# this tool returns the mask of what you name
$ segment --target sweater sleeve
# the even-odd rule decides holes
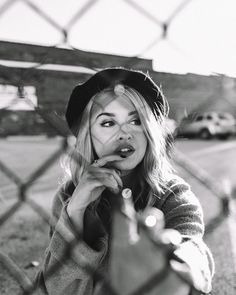
[[[196,285],[201,287],[201,291],[208,294],[211,290],[211,283],[214,272],[214,263],[212,255],[209,249],[203,240],[204,230],[203,213],[201,205],[196,197],[190,189],[189,185],[183,182],[184,183],[176,183],[172,185],[161,201],[161,209],[165,216],[166,228],[171,228],[176,230],[181,234],[183,242],[176,251],[175,254],[189,266],[193,279],[193,284],[197,280]]]
[[[92,213],[86,209],[85,218],[84,231],[88,231],[95,232],[96,239],[90,239],[89,244],[80,238],[79,233],[74,231],[74,230],[66,210],[68,201],[61,190],[55,197],[52,210],[53,214],[53,218],[55,226],[51,228],[51,239],[48,247],[45,253],[45,257],[42,268],[37,277],[37,281],[41,294],[56,295],[63,294],[72,295],[89,295],[93,294],[93,290],[94,282],[91,274],[91,270],[96,269],[100,266],[107,252],[108,243],[107,240],[107,236],[99,221],[96,216],[92,216]]]

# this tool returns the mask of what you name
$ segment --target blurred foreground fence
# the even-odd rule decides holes
[[[55,226],[50,215],[43,207],[39,205],[36,199],[29,198],[29,190],[42,175],[46,173],[55,162],[59,161],[61,156],[69,152],[71,148],[69,142],[70,137],[62,136],[62,139],[57,148],[50,156],[25,179],[23,179],[16,174],[13,168],[4,161],[0,160],[0,167],[1,175],[5,175],[12,182],[16,185],[18,191],[17,193],[17,197],[13,205],[1,214],[0,219],[0,225],[2,226],[7,223],[12,216],[26,203],[36,212],[37,212],[46,223],[51,226]],[[210,220],[206,226],[206,235],[217,229],[221,222],[231,214],[230,205],[231,191],[226,187],[212,179],[209,174],[202,170],[179,151],[175,150],[174,162],[197,180],[202,185],[212,191],[215,197],[221,204],[221,209],[217,216]],[[0,262],[9,273],[19,283],[25,294],[32,294],[37,291],[31,279],[15,264],[13,260],[8,257],[4,252],[0,251]],[[117,294],[107,282],[106,278],[92,269],[86,261],[85,257],[78,257],[81,266],[82,265],[88,273],[98,276],[99,279],[105,281],[107,290],[109,290],[109,294]],[[156,274],[154,282],[152,279],[148,284],[147,281],[144,285],[148,291],[150,286],[154,287],[162,282],[169,273],[165,272],[163,267],[163,272],[157,272],[163,274],[163,277]],[[65,254],[70,256],[73,252],[74,248],[79,241],[77,239],[68,241],[68,248]],[[136,289],[136,293],[126,293],[128,294],[143,294],[144,287],[140,287],[140,293]],[[168,266],[168,259],[172,259],[167,252],[166,254],[166,262]],[[48,277],[55,271],[55,265],[49,272]],[[47,116],[45,119],[50,120]],[[58,130],[60,130],[60,126],[58,126]],[[176,294],[184,294],[176,292]],[[60,267],[59,262],[57,267]],[[43,111],[41,114],[43,118]],[[159,246],[157,243],[157,250]],[[55,124],[55,121],[51,121]]]
[[[36,201],[28,197],[29,188],[57,161],[59,161],[61,156],[69,152],[71,148],[69,143],[68,136],[69,132],[65,124],[63,114],[65,106],[63,101],[58,102],[61,113],[59,114],[49,109],[49,100],[45,105],[40,103],[33,102],[25,90],[34,79],[39,85],[44,77],[44,73],[41,67],[50,63],[59,64],[62,60],[52,57],[52,49],[56,48],[60,45],[67,45],[71,50],[78,58],[78,66],[86,67],[88,71],[81,74],[81,80],[85,79],[99,68],[110,66],[125,66],[133,68],[144,69],[152,71],[147,60],[142,60],[137,56],[125,58],[113,58],[107,55],[101,56],[90,55],[75,48],[69,44],[69,37],[70,31],[74,24],[86,15],[87,11],[98,1],[94,0],[87,1],[71,18],[66,27],[61,27],[53,18],[48,15],[46,11],[32,1],[26,0],[17,1],[10,0],[5,2],[0,7],[0,18],[12,7],[18,2],[24,3],[27,7],[31,9],[51,26],[52,26],[61,33],[62,39],[61,43],[49,48],[40,54],[35,54],[31,52],[22,52],[18,56],[8,50],[0,49],[0,60],[11,60],[33,61],[28,59],[33,59],[34,65],[27,68],[13,68],[6,65],[0,66],[2,73],[0,76],[0,84],[5,85],[11,85],[17,88],[16,96],[1,110],[6,113],[13,107],[22,102],[29,106],[36,118],[42,119],[47,134],[53,136],[58,135],[63,138],[56,151],[30,174],[26,179],[19,177],[8,163],[0,159],[0,168],[1,174],[8,178],[17,188],[17,197],[15,203],[0,215],[0,226],[6,224],[13,215],[26,203],[50,226],[55,225],[49,213],[42,208]],[[224,186],[198,167],[185,156],[176,150],[174,162],[178,165],[205,187],[212,191],[216,199],[220,201],[221,205],[221,209],[217,216],[210,221],[206,226],[206,233],[208,234],[215,230],[220,222],[231,214],[230,203],[232,193],[228,188]],[[168,29],[171,24],[173,19],[178,16],[185,7],[190,1],[182,1],[179,6],[175,8],[169,18],[164,21],[160,21],[153,16],[149,11],[138,5],[136,1],[125,0],[125,2],[134,9],[139,12],[141,16],[155,22],[157,26],[162,28],[162,32],[151,44],[147,44],[140,56],[157,43],[161,41],[169,42],[168,38]],[[32,294],[37,291],[34,284],[9,256],[0,251],[0,262],[9,273],[20,285],[24,294]],[[97,276],[99,280],[104,281],[109,294],[117,294],[113,288],[106,280],[106,278],[91,268],[84,257],[77,257],[81,264],[87,272]],[[151,287],[161,282],[165,276],[154,276],[154,281],[146,282],[137,290],[129,294],[142,294]],[[68,248],[65,255],[70,255],[78,242],[78,239],[68,241]],[[5,136],[11,135],[4,130],[10,126],[6,123],[4,128],[2,120],[0,130]],[[41,128],[38,133],[35,129],[30,135],[40,134]],[[200,109],[205,107],[206,101],[202,105],[196,106]],[[72,60],[68,56],[67,64],[72,64]],[[49,271],[49,276],[54,273],[54,268]],[[19,122],[13,118],[14,124],[19,124]],[[233,105],[232,100],[226,102]],[[231,91],[233,87],[226,88]],[[33,129],[34,122],[30,125]],[[50,86],[50,75],[48,75],[49,81]],[[76,79],[72,77],[72,82]],[[166,262],[168,266],[168,256]],[[24,126],[27,126],[28,120]],[[56,267],[60,267],[59,263]]]
[[[68,144],[68,139],[65,137],[56,151],[29,176],[26,180],[19,178],[15,172],[11,168],[1,161],[0,162],[0,167],[1,173],[8,177],[10,181],[15,183],[18,189],[17,199],[13,205],[0,215],[0,225],[2,226],[9,221],[9,220],[21,207],[26,202],[33,210],[39,214],[44,221],[51,226],[55,226],[49,213],[37,203],[37,198],[35,201],[31,198],[28,197],[28,191],[32,185],[46,172],[55,161],[59,161],[60,156],[66,153],[70,150],[70,146]],[[179,152],[175,151],[175,162],[179,165],[195,178],[203,185],[209,188],[213,192],[215,196],[221,203],[221,210],[218,215],[209,222],[206,226],[206,235],[217,229],[218,225],[230,214],[230,202],[231,192],[226,189],[224,190],[221,185],[217,184],[215,180],[210,177],[206,172],[201,170],[185,156]],[[31,280],[26,275],[7,255],[0,251],[0,263],[6,268],[10,275],[14,277],[20,285],[24,291],[24,294],[31,294],[35,292],[35,286]],[[86,271],[94,275],[96,273],[100,280],[104,280],[106,283],[106,278],[94,270],[86,263],[86,259],[82,256],[77,258]],[[151,284],[144,284],[148,290],[150,286],[155,286],[162,282],[165,277],[169,273],[161,272],[157,272],[164,274],[163,277],[155,276],[155,280],[148,283]],[[72,241],[68,241],[68,248],[65,254],[70,256],[78,240],[76,239]],[[108,291],[109,289],[109,294],[117,294],[107,282],[106,285]],[[49,272],[49,277],[55,270],[54,266]],[[138,291],[134,294],[143,294],[143,288],[140,288],[140,293]],[[56,267],[60,267],[59,263]],[[169,259],[173,258],[170,255]],[[182,295],[184,293],[178,293]]]

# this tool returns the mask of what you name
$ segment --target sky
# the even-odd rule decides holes
[[[213,74],[223,74],[236,77],[236,19],[235,15],[236,7],[236,0],[131,0],[127,1],[123,0],[32,0],[0,0],[0,40],[43,45],[50,46],[62,43],[63,36],[57,27],[68,28],[68,44],[82,50],[108,53],[129,56],[136,55],[153,60],[154,69],[157,71],[177,73],[185,73],[189,72],[206,75]],[[166,21],[181,4],[183,8],[171,20],[168,30],[167,38],[163,39],[161,24]],[[79,10],[83,9],[85,5],[89,5],[89,9],[74,22],[70,26],[70,20]],[[38,9],[50,19],[51,23],[34,11]],[[139,12],[141,7],[144,12]]]

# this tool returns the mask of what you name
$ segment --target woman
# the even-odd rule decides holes
[[[189,273],[185,274],[196,288],[206,293],[211,290],[211,280],[214,272],[213,260],[210,252],[202,240],[204,229],[201,205],[185,182],[174,174],[166,153],[166,132],[164,124],[164,120],[168,112],[168,106],[165,98],[159,88],[150,77],[141,72],[119,68],[109,68],[95,74],[84,84],[76,86],[71,95],[67,108],[66,117],[69,128],[76,137],[76,145],[71,157],[69,173],[71,178],[60,190],[55,198],[53,208],[53,215],[56,225],[52,230],[51,240],[47,251],[43,269],[39,275],[41,288],[45,294],[96,294],[96,278],[91,275],[91,268],[106,273],[109,250],[108,238],[110,234],[111,212],[110,196],[119,195],[123,188],[130,188],[133,193],[133,200],[136,211],[142,211],[148,207],[153,206],[159,209],[164,213],[166,227],[176,229],[182,236],[183,242],[176,252],[177,256],[189,265]],[[68,242],[73,243],[73,247],[68,256]]]

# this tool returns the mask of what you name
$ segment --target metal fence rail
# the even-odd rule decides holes
[[[32,185],[63,155],[70,152],[70,148],[67,138],[67,132],[61,121],[59,122],[58,117],[53,114],[48,115],[43,106],[32,106],[32,102],[27,98],[24,92],[25,81],[30,77],[33,71],[47,62],[47,52],[37,64],[22,71],[21,80],[15,80],[14,76],[11,79],[3,77],[5,83],[18,86],[18,97],[7,106],[6,109],[18,102],[23,100],[36,110],[37,113],[60,135],[64,137],[58,149],[38,167],[33,171],[27,179],[23,179],[17,175],[11,167],[0,159],[0,170],[17,188],[17,199],[14,204],[3,213],[0,217],[0,227],[7,223],[10,218],[26,203],[50,226],[55,226],[55,222],[45,210],[33,200],[28,197],[28,192]],[[70,32],[74,25],[82,19],[86,14],[99,0],[92,0],[88,1],[79,9],[74,14],[64,27],[63,27],[33,1],[27,0],[7,0],[0,7],[0,17],[7,13],[7,11],[19,2],[23,3],[45,21],[50,26],[54,27],[61,35],[61,42],[49,48],[57,47],[59,45],[66,45],[73,50],[75,54],[80,51],[70,44],[69,39]],[[188,173],[194,177],[203,185],[210,189],[218,200],[220,200],[222,209],[217,217],[207,225],[207,234],[216,228],[219,221],[227,217],[231,213],[229,204],[231,196],[229,192],[220,185],[204,171],[200,171],[199,168],[186,157],[179,152],[176,152],[175,159],[176,164],[181,166]],[[135,10],[139,12],[141,16],[148,19],[153,22],[162,29],[162,34],[159,34],[150,44],[146,44],[140,54],[143,54],[153,46],[161,41],[169,42],[168,35],[168,29],[172,22],[191,1],[187,0],[182,1],[179,6],[174,9],[172,13],[164,22],[159,20],[135,1],[131,0],[124,0],[124,2]],[[0,262],[16,280],[21,287],[24,294],[33,294],[37,291],[37,287],[28,277],[16,264],[13,260],[1,251],[0,254]],[[65,252],[65,257],[71,256],[76,257],[76,262],[80,264],[88,274],[96,275],[98,280],[105,282],[105,287],[109,294],[118,294],[109,283],[106,277],[91,267],[86,258],[74,251],[78,242],[81,242],[76,233],[75,234],[76,238],[72,240],[66,240],[68,246]],[[161,281],[162,277],[154,277],[154,281],[151,280],[142,286],[137,290],[131,294],[142,295],[144,291]],[[126,65],[130,67],[136,63],[138,56],[134,56],[127,60]],[[60,267],[59,263],[48,271],[47,276],[49,277],[56,269]],[[87,67],[96,72],[96,67],[92,66],[88,62]],[[61,234],[64,239],[63,228]],[[166,274],[163,270],[162,274]]]

